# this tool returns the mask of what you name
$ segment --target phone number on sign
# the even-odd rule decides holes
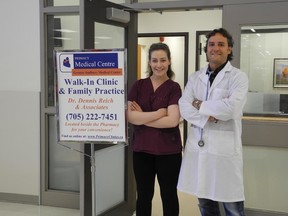
[[[87,120],[117,120],[117,114],[107,114],[89,113],[85,114],[79,113],[69,113],[67,114],[66,115],[66,119],[67,121],[76,120],[80,121]]]

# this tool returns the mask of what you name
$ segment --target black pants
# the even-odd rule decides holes
[[[164,155],[153,155],[145,153],[140,153],[134,152],[133,157],[133,165],[134,171],[137,187],[137,193],[136,216],[151,216],[152,206],[152,201],[154,193],[155,179],[156,174],[159,185],[163,208],[163,216],[179,216],[179,205],[177,191],[177,185],[178,179],[182,158],[182,154]]]

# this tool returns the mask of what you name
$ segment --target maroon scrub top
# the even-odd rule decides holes
[[[143,125],[133,125],[134,128],[132,142],[132,147],[133,151],[138,152],[144,152],[156,155],[163,155],[180,153],[182,149],[182,144],[180,132],[178,124],[176,127],[170,128],[156,128],[150,127]],[[133,85],[129,92],[128,97],[128,101],[136,101],[140,106],[144,112],[148,112],[155,111],[161,108],[166,108],[170,105],[177,104],[181,96],[181,89],[179,84],[169,79],[156,89],[155,93],[150,78],[144,78],[136,81]]]

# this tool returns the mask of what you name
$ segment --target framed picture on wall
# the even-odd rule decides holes
[[[288,87],[288,58],[275,58],[274,61],[273,78],[273,86],[274,88],[279,87]]]

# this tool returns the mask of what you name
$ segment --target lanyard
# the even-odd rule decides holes
[[[205,102],[208,98],[209,84],[211,73],[212,75],[212,71],[208,71],[207,69],[208,77],[208,78],[206,86],[206,91]],[[200,139],[198,142],[199,147],[203,147],[205,143],[204,144],[203,135],[203,128],[201,128],[200,134],[201,132]]]

